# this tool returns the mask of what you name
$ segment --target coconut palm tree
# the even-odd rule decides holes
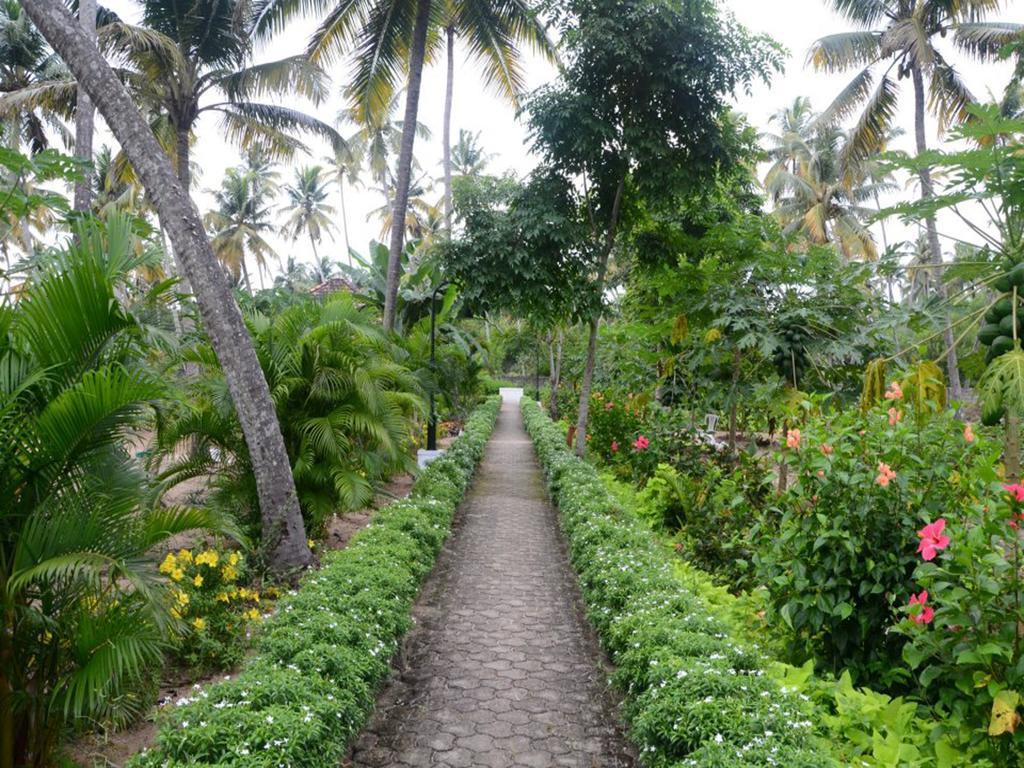
[[[111,14],[105,14],[97,31],[101,48],[123,65],[122,75],[138,105],[164,121],[171,138],[171,150],[180,180],[187,190],[191,188],[191,146],[197,124],[206,115],[219,115],[224,140],[246,148],[256,146],[275,159],[287,159],[303,146],[296,133],[315,134],[340,147],[342,139],[330,125],[296,109],[257,100],[267,95],[293,99],[298,95],[318,104],[329,94],[326,75],[301,55],[261,64],[251,64],[252,32],[243,0],[214,3],[192,0],[182,4],[143,0],[143,25],[131,26]],[[66,83],[52,82],[20,93],[9,105],[52,105],[66,89]],[[4,109],[5,99],[0,98],[0,115]]]
[[[354,115],[360,123],[372,124],[385,114],[402,78],[406,78],[404,125],[416,124],[423,67],[437,52],[443,38],[448,54],[447,94],[444,145],[448,155],[451,101],[454,71],[454,38],[461,34],[468,42],[470,55],[482,64],[485,82],[517,103],[523,87],[519,45],[526,42],[553,57],[553,49],[535,13],[520,0],[401,0],[359,0],[355,2],[307,2],[303,0],[258,0],[254,9],[256,32],[271,34],[280,30],[291,17],[312,10],[327,13],[309,41],[307,52],[314,63],[351,54],[355,60],[355,74],[347,91]],[[396,221],[405,218],[413,172],[412,163],[416,133],[410,129],[403,132],[396,172],[394,207]],[[396,226],[391,232],[388,298],[384,314],[384,327],[390,330],[394,325],[400,256],[406,231]],[[445,35],[433,34],[444,29]]]
[[[482,174],[493,156],[484,150],[480,142],[480,132],[472,133],[460,128],[458,140],[451,148],[451,156],[450,163],[452,171],[461,176],[474,176]],[[450,196],[448,189],[445,194]],[[450,216],[446,211],[446,216]]]
[[[275,416],[269,389],[240,312],[207,239],[195,207],[148,124],[105,59],[59,0],[20,0],[29,17],[87,91],[137,173],[173,247],[184,278],[190,282],[202,322],[225,375],[225,380],[251,457],[260,505],[262,546],[270,566],[280,572],[306,566],[312,561],[281,430]]]
[[[525,44],[551,62],[556,60],[555,47],[548,36],[544,25],[539,21],[536,8],[521,0],[445,0],[442,5],[443,20],[441,21],[446,62],[446,87],[443,124],[444,213],[446,227],[450,232],[452,216],[452,176],[451,117],[454,93],[455,49],[456,37],[466,42],[470,56],[481,72],[486,85],[518,110],[525,85],[520,47]],[[460,143],[464,136],[460,130]]]
[[[347,219],[347,210],[345,196],[345,184],[355,186],[360,185],[360,175],[363,164],[363,148],[349,139],[346,147],[328,156],[324,157],[322,161],[325,167],[332,175],[338,187],[341,212],[342,231],[346,254],[351,267],[351,249]]]
[[[985,59],[996,58],[1002,46],[1019,37],[1021,25],[985,21],[986,16],[1000,8],[1001,0],[828,0],[828,4],[859,28],[853,31],[826,36],[813,43],[808,59],[816,69],[828,72],[857,71],[853,78],[822,115],[822,123],[839,122],[855,114],[863,106],[849,140],[849,153],[860,160],[876,152],[893,126],[901,80],[911,80],[914,103],[916,152],[926,152],[926,99],[941,130],[967,118],[966,106],[975,100],[953,66],[935,45],[936,38],[950,38],[954,47],[965,54]],[[945,335],[949,381],[955,395],[961,389],[953,328],[947,327]],[[932,264],[943,263],[935,216],[926,219],[927,238]],[[919,172],[921,198],[928,199],[935,195],[930,171],[924,166]]]
[[[779,134],[765,134],[761,137],[768,147],[768,156],[773,161],[764,178],[764,186],[774,205],[775,213],[787,232],[798,232],[810,242],[820,244],[832,243],[848,258],[876,259],[879,253],[866,221],[876,212],[880,195],[894,188],[887,174],[881,172],[873,158],[856,159],[849,151],[849,135],[833,124],[819,123],[808,99],[799,96],[792,105],[775,114],[770,121],[780,126]]]
[[[335,212],[334,207],[326,203],[329,183],[320,165],[300,167],[296,170],[294,184],[285,185],[284,191],[289,201],[281,209],[289,215],[281,231],[294,242],[300,235],[305,234],[309,238],[313,252],[314,261],[319,261],[319,256],[316,246],[325,233],[330,234],[335,230],[331,219]]]
[[[267,271],[267,257],[276,257],[275,251],[263,236],[273,229],[270,219],[269,191],[266,185],[254,180],[254,173],[243,167],[228,169],[219,189],[214,192],[218,208],[205,214],[204,223],[212,236],[211,243],[214,253],[236,282],[241,278],[248,292],[253,293],[246,261],[247,257],[253,257],[261,273]]]
[[[69,134],[62,120],[73,116],[73,82],[66,68],[33,25],[18,0],[1,0],[0,5],[0,101],[10,94],[38,88],[44,83],[64,81],[66,98],[44,108],[37,105],[22,105],[18,108],[0,112],[0,116],[6,123],[0,131],[5,136],[7,145],[16,149],[23,140],[33,152],[43,151],[49,144],[48,129],[68,138]]]

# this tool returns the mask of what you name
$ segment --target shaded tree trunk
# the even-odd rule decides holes
[[[400,261],[404,241],[405,229],[404,224],[407,212],[420,92],[431,6],[431,0],[417,0],[416,12],[410,56],[404,119],[393,210],[383,321],[384,328],[389,331],[395,328]]]
[[[178,178],[149,127],[94,44],[89,40],[60,0],[23,0],[24,8],[41,33],[67,64],[104,118],[127,155],[154,203],[163,229],[168,234],[183,274],[189,278],[203,322],[224,373],[251,457],[260,504],[263,542],[270,566],[280,572],[308,565],[312,561],[287,453],[266,381],[237,304],[214,256],[197,212],[180,177],[183,167],[187,175],[187,162],[180,163]]]
[[[549,348],[550,366],[550,385],[551,393],[549,405],[549,411],[550,417],[553,421],[557,421],[559,417],[559,412],[557,399],[557,395],[560,384],[561,364],[562,364],[564,335],[560,327],[553,342]]]
[[[77,211],[83,212],[90,210],[92,200],[93,172],[90,167],[92,163],[95,109],[85,89],[78,86],[76,100],[75,157],[90,163],[83,171],[82,178],[75,182],[73,207]],[[96,42],[96,0],[79,0],[78,13],[79,23],[88,40]]]
[[[585,457],[587,426],[589,414],[589,403],[596,360],[597,339],[600,321],[599,308],[590,323],[586,362],[580,392],[576,436],[576,454],[581,458]],[[625,187],[625,175],[619,181],[613,202],[608,225],[598,264],[595,285],[599,303],[603,300],[603,295],[608,264],[617,233],[622,200]]]
[[[446,228],[450,236],[452,226],[453,208],[452,185],[451,140],[451,118],[453,102],[454,74],[454,55],[455,29],[450,26],[445,29],[447,66],[446,79],[446,89],[443,122],[443,165],[445,192],[445,218]]]
[[[911,67],[914,90],[916,153],[920,156],[927,150],[925,118],[925,95],[923,75],[919,66]],[[943,319],[946,326],[943,336],[943,342],[947,349],[947,373],[950,387],[954,397],[959,397],[961,392],[961,382],[954,333],[948,308]],[[926,219],[926,227],[927,241],[932,263],[940,266],[943,262],[935,214],[931,214]],[[934,188],[930,168],[921,168],[918,173],[921,186],[921,200],[927,200],[934,197]],[[944,301],[947,297],[947,291],[940,274],[936,274],[936,291]]]

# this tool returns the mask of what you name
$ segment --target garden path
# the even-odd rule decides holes
[[[374,717],[355,745],[350,764],[359,768],[385,766],[438,766],[618,768],[635,764],[618,725],[614,705],[607,688],[608,671],[594,635],[584,616],[580,594],[531,443],[520,421],[517,390],[506,391],[498,423],[475,481],[457,516],[454,531],[420,597],[415,612],[417,624],[407,641],[402,667],[381,695]]]

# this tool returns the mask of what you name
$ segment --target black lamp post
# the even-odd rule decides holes
[[[431,320],[430,329],[430,367],[432,378],[429,396],[429,418],[427,432],[427,450],[436,450],[436,419],[435,400],[436,378],[435,339],[436,315],[436,300],[438,292],[445,288],[449,285],[449,281],[444,281],[435,288],[431,296],[430,316]]]

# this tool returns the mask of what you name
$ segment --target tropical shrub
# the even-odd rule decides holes
[[[754,462],[749,462],[749,471],[731,468],[724,462],[715,462],[709,458],[700,463],[700,472],[681,472],[668,464],[659,464],[653,476],[637,496],[637,513],[657,530],[670,536],[678,552],[689,562],[737,590],[755,586],[751,532],[760,517],[760,508],[769,494],[764,471]]]
[[[948,510],[939,524],[919,529],[921,551],[906,605],[907,616],[898,629],[909,640],[902,653],[915,674],[924,696],[944,713],[949,731],[964,730],[975,743],[988,744],[1003,765],[1018,766],[1024,738],[1020,728],[1024,687],[1024,586],[1021,569],[1021,523],[1024,519],[1024,487],[1017,483],[1005,485],[1005,491],[980,496],[971,504]],[[996,473],[991,467],[981,475],[992,484]]]
[[[273,317],[253,313],[247,321],[273,398],[291,463],[307,530],[316,533],[331,514],[361,508],[370,501],[378,484],[395,472],[411,470],[412,415],[424,412],[418,380],[400,362],[406,355],[347,294],[336,294],[324,304],[310,301],[290,307]],[[189,402],[179,403],[161,417],[154,461],[165,489],[196,476],[214,475],[212,502],[255,526],[258,519],[256,490],[248,453],[221,371],[211,348],[204,343],[182,351],[180,363],[201,370],[198,380],[189,380]]]
[[[596,392],[591,397],[588,426],[588,452],[608,464],[618,476],[641,482],[652,474],[657,463],[658,445],[652,446],[650,432],[647,426],[648,396],[625,395],[617,397],[610,393]]]
[[[158,568],[172,583],[170,613],[182,623],[174,648],[176,655],[192,669],[200,673],[230,668],[242,661],[247,645],[247,635],[251,624],[261,619],[261,598],[259,590],[245,586],[246,568],[244,556],[237,552],[221,552],[215,549],[196,551],[181,548],[177,553],[169,552]]]
[[[820,768],[834,763],[813,748],[812,708],[764,674],[767,662],[759,652],[730,635],[728,624],[713,614],[704,598],[677,579],[672,553],[656,543],[650,531],[639,520],[625,513],[603,485],[595,469],[569,452],[562,434],[533,401],[524,400],[522,406],[526,427],[533,440],[569,540],[571,560],[578,573],[591,619],[617,667],[615,681],[627,697],[625,712],[645,764],[654,768],[673,766],[796,766]]]
[[[319,768],[340,763],[349,743],[358,733],[374,705],[376,687],[388,676],[389,662],[410,622],[410,612],[422,579],[428,574],[449,531],[453,516],[481,458],[497,417],[500,400],[494,397],[472,414],[461,437],[420,474],[409,497],[385,507],[344,549],[325,555],[321,569],[307,575],[299,588],[281,599],[260,634],[257,656],[231,681],[220,682],[184,699],[164,714],[155,748],[136,757],[131,764],[137,768],[208,765],[268,768],[286,764],[295,768]]]
[[[128,446],[134,435],[152,421],[152,404],[169,393],[163,381],[143,364],[149,349],[144,328],[118,301],[129,275],[141,258],[130,221],[112,214],[105,225],[87,219],[78,225],[75,238],[53,254],[19,288],[17,301],[0,304],[0,492],[4,509],[0,521],[0,765],[46,765],[60,733],[70,724],[132,718],[144,707],[152,673],[160,668],[172,621],[167,594],[150,552],[176,533],[192,529],[233,530],[222,518],[207,510],[155,506],[148,477]]]
[[[849,668],[855,682],[867,680],[878,686],[906,685],[909,681],[900,657],[906,638],[889,630],[909,596],[913,573],[919,562],[917,530],[954,510],[967,509],[982,492],[1000,453],[997,447],[979,440],[946,410],[920,418],[912,405],[904,401],[900,387],[894,384],[884,402],[864,412],[853,409],[808,416],[799,428],[789,430],[779,461],[787,472],[788,486],[773,502],[759,528],[756,559],[759,577],[770,593],[769,612],[792,629],[794,660],[816,659],[820,667],[837,673]]]

